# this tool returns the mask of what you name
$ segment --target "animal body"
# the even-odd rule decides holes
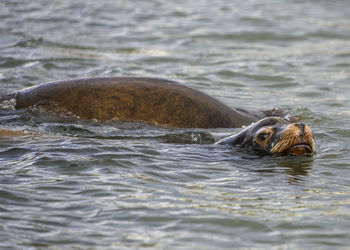
[[[99,121],[117,120],[123,122],[140,122],[163,126],[183,128],[232,128],[255,123],[238,134],[218,142],[217,144],[236,145],[253,149],[258,152],[273,153],[281,153],[288,152],[294,155],[312,155],[315,151],[315,144],[310,128],[303,124],[290,123],[285,117],[286,113],[278,110],[258,111],[251,112],[241,109],[232,108],[213,98],[204,93],[176,82],[163,79],[140,77],[97,77],[95,78],[84,78],[46,83],[20,90],[14,93],[1,97],[0,101],[15,99],[15,109],[21,109],[35,106],[39,106],[54,110],[58,108],[69,112],[82,119],[93,119]],[[279,146],[279,141],[283,141],[283,146]]]

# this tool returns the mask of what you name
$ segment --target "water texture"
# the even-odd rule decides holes
[[[44,82],[71,78],[95,76],[151,76],[176,80],[213,96],[230,106],[251,109],[283,108],[297,115],[313,129],[317,144],[317,154],[314,158],[294,157],[255,157],[239,149],[226,149],[212,146],[214,141],[236,132],[240,129],[183,129],[154,127],[140,124],[97,123],[69,118],[58,118],[37,109],[14,111],[11,103],[0,103],[0,128],[22,132],[0,137],[0,249],[111,249],[140,248],[173,249],[254,248],[277,249],[346,249],[350,247],[350,103],[350,2],[345,0],[326,1],[304,0],[281,1],[267,0],[227,1],[222,0],[172,1],[155,0],[131,1],[40,0],[34,1],[6,0],[0,2],[0,93],[5,94]]]

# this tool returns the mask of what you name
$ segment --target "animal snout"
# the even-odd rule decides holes
[[[305,132],[305,126],[307,126],[303,123],[297,123],[293,124],[298,128],[299,128],[300,132],[300,136],[304,136]]]

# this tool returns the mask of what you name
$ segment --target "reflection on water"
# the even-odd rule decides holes
[[[156,127],[140,124],[97,123],[92,121],[82,121],[62,111],[59,117],[37,108],[24,111],[13,110],[13,102],[0,103],[0,157],[0,248],[91,248],[95,249],[116,248],[202,249],[215,248],[345,248],[350,245],[349,228],[349,103],[350,17],[348,1],[317,1],[307,0],[278,1],[270,0],[230,2],[226,1],[143,1],[29,1],[0,1],[0,95],[43,82],[89,76],[151,76],[177,80],[217,98],[230,106],[251,109],[283,108],[297,115],[312,128],[318,145],[317,154],[313,158],[293,157],[256,157],[238,148],[226,149],[213,146],[214,140],[238,132],[239,129],[186,130]]]
[[[314,157],[302,157],[288,156],[286,157],[279,157],[283,159],[276,159],[275,156],[273,160],[269,159],[266,163],[268,167],[260,168],[255,170],[256,172],[267,173],[283,173],[287,175],[287,181],[291,184],[306,180],[305,176],[307,176],[312,168]],[[271,164],[270,166],[267,164]]]
[[[279,165],[286,168],[285,172],[289,174],[288,182],[291,183],[293,183],[304,180],[303,176],[304,176],[308,175],[310,170],[311,170],[312,164],[312,159],[302,159],[301,161],[293,162],[294,161],[288,162],[284,162],[280,164]]]

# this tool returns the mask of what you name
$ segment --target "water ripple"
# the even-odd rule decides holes
[[[230,2],[224,0],[212,1],[131,1],[29,1],[0,1],[0,95],[39,83],[76,77],[104,75],[144,75],[173,79],[212,95],[231,106],[252,109],[284,108],[296,114],[313,129],[318,146],[315,158],[277,157],[255,157],[238,148],[224,149],[212,145],[215,139],[234,133],[240,129],[189,130],[155,127],[139,124],[98,123],[78,120],[70,114],[54,115],[35,108],[21,111],[13,110],[14,103],[0,103],[0,131],[13,131],[0,134],[0,248],[54,248],[124,249],[129,248],[189,249],[228,248],[345,248],[350,244],[349,237],[349,116],[349,5],[349,1],[281,1],[269,0]]]

